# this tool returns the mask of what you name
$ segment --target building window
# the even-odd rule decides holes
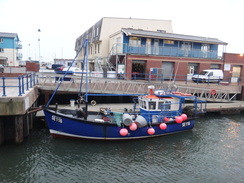
[[[170,105],[171,107],[171,102],[169,101],[161,101],[163,102],[159,102],[158,107],[159,110],[166,111],[171,109]]]
[[[164,44],[169,44],[173,45],[174,43],[174,41],[170,40],[164,40]]]
[[[100,53],[100,44],[98,44],[97,47],[98,48],[97,52]]]
[[[129,46],[140,46],[141,44],[141,38],[135,37],[130,37],[129,40]]]
[[[95,49],[94,50],[96,55],[97,45],[95,43]]]
[[[155,110],[156,108],[156,102],[149,102],[149,109],[151,110]]]
[[[0,38],[0,43],[4,42],[3,41],[3,38]]]
[[[201,51],[203,52],[203,56],[205,59],[208,55],[208,53],[210,49],[210,45],[208,44],[202,44],[201,49]]]
[[[221,65],[219,64],[211,64],[210,67],[210,69],[220,69],[221,67]]]
[[[4,52],[4,48],[0,48],[0,52],[3,53]]]
[[[183,50],[184,56],[188,57],[186,56],[188,56],[188,52],[191,51],[191,46],[189,42],[183,42],[181,48]]]
[[[90,48],[90,54],[92,54],[92,45]]]
[[[154,54],[159,54],[159,39],[155,39],[154,42]]]
[[[236,65],[234,66],[233,67],[232,77],[240,77],[241,75],[241,68],[243,67]]]

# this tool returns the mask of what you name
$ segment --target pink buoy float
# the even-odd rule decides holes
[[[182,123],[183,120],[182,117],[179,116],[175,118],[176,123]]]
[[[167,128],[167,124],[165,123],[161,123],[159,126],[161,130],[165,130]]]
[[[132,132],[133,131],[137,130],[137,124],[134,122],[130,124],[129,128]]]
[[[125,136],[128,135],[128,130],[126,128],[122,128],[121,130],[120,128],[120,134],[121,136]]]
[[[187,115],[186,114],[182,114],[181,116],[183,121],[185,121],[187,119]]]
[[[147,131],[149,135],[153,135],[155,132],[154,128],[149,128]]]
[[[165,117],[164,116],[164,120],[165,122],[169,121],[169,118]]]

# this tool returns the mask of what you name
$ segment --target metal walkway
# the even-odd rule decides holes
[[[182,92],[183,93],[189,93],[193,95],[198,97],[198,99],[203,100],[210,102],[229,102],[233,100],[235,100],[236,96],[241,92],[237,92],[235,91],[234,93],[229,90],[215,89],[213,91],[207,88],[200,88],[188,86],[187,87],[179,86],[178,87],[178,91]]]
[[[159,83],[161,82],[150,82],[143,80],[125,80],[100,78],[90,77],[89,80],[89,93],[93,93],[116,94],[144,94],[148,93],[148,85],[154,85],[155,89],[176,90],[183,93],[189,93],[197,97],[201,100],[212,102],[229,102],[236,99],[237,94],[240,94],[240,90],[236,86],[234,90],[232,87],[228,87],[230,90],[224,90],[219,87],[220,89],[215,85],[211,85],[216,88],[216,92],[214,95],[210,93],[210,89],[203,85],[198,85],[193,83],[190,85],[186,85],[181,82],[178,86],[178,83],[175,85],[169,82]],[[42,90],[55,90],[62,76],[57,74],[47,73],[37,73],[38,77],[38,88]],[[67,75],[68,81],[63,81],[58,91],[76,92],[75,93],[79,92],[80,88],[80,77],[72,75]],[[85,81],[83,81],[82,87],[82,91],[85,91]]]

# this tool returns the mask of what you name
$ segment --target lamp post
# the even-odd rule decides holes
[[[40,34],[39,34],[41,31],[42,30],[38,29],[38,36],[39,48],[39,63],[40,61]]]
[[[30,46],[32,45],[28,44],[29,48],[28,53],[28,60],[31,61],[31,55]]]

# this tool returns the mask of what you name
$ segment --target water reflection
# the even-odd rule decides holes
[[[244,127],[242,115],[228,116],[222,116],[208,115],[203,118],[199,119],[194,129],[186,132],[155,138],[139,140],[112,142],[60,139],[53,139],[50,135],[47,129],[37,130],[33,130],[30,137],[21,145],[6,145],[0,148],[0,182],[97,182],[182,182],[240,182],[243,178],[244,167],[243,163],[243,151]]]

